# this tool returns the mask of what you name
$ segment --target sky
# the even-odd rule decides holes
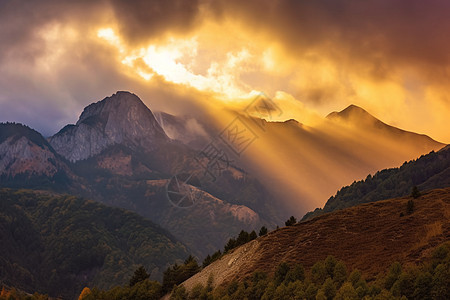
[[[272,98],[283,111],[281,119],[294,119],[309,125],[333,111],[341,110],[351,104],[359,105],[383,121],[400,128],[426,134],[441,142],[450,143],[450,17],[450,2],[446,0],[370,0],[362,1],[330,0],[325,1],[253,0],[184,0],[129,1],[117,0],[81,1],[47,0],[36,1],[0,0],[0,121],[14,121],[26,124],[49,137],[67,124],[76,122],[83,108],[120,90],[135,92],[153,110],[162,110],[176,114],[192,113],[205,107],[242,107],[261,92]]]

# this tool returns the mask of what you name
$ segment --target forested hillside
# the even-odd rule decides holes
[[[305,215],[303,220],[328,212],[353,206],[360,204],[409,195],[413,187],[416,186],[421,190],[425,190],[438,188],[442,188],[450,186],[450,147],[448,146],[437,152],[433,151],[426,155],[422,155],[420,158],[404,163],[401,167],[382,170],[377,172],[374,176],[368,175],[366,179],[351,184],[340,189],[335,196],[330,197],[323,209],[318,209]]]
[[[71,298],[82,290],[83,286],[90,285],[106,288],[127,283],[137,266],[143,265],[151,274],[151,279],[161,279],[163,271],[171,264],[184,258],[188,255],[186,247],[177,241],[166,231],[136,214],[120,209],[107,207],[103,205],[71,196],[61,196],[25,190],[0,189],[0,282],[27,291],[36,291],[66,298]]]
[[[376,280],[366,281],[366,276],[357,269],[349,269],[347,265],[333,256],[329,256],[325,259],[317,261],[308,272],[302,264],[281,262],[272,275],[257,269],[244,280],[240,281],[235,280],[214,288],[214,278],[210,277],[206,285],[199,283],[189,290],[182,285],[175,288],[170,296],[170,300],[187,299],[215,299],[219,300],[239,299],[264,300],[305,299],[312,300],[316,299],[351,300],[363,299],[367,300],[386,299],[412,299],[416,300],[433,299],[450,299],[450,258],[449,243],[442,245],[433,252],[431,262],[418,267],[413,267],[394,262],[388,269],[379,273]],[[121,299],[118,290],[103,294],[96,291],[82,299],[86,300],[97,299]]]

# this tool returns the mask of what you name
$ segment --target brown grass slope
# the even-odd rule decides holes
[[[302,263],[308,270],[316,261],[325,259],[328,255],[332,255],[339,259],[343,260],[350,269],[358,268],[369,280],[387,269],[393,262],[398,261],[404,264],[419,264],[429,258],[433,249],[441,243],[450,240],[450,188],[433,190],[426,192],[419,198],[414,200],[414,210],[412,214],[406,214],[407,203],[412,197],[397,198],[365,204],[326,214],[317,218],[288,227],[281,228],[238,248],[207,267],[201,272],[184,282],[184,286],[189,290],[198,283],[206,284],[208,277],[212,274],[215,285],[220,285],[231,281],[235,279],[239,280],[249,276],[255,269],[273,273],[278,264],[283,261]]]

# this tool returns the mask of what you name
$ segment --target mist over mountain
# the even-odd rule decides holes
[[[349,184],[381,169],[398,166],[404,162],[418,157],[431,151],[437,151],[445,145],[425,135],[410,132],[385,124],[360,107],[352,105],[339,112],[333,112],[318,124],[311,126],[292,120],[282,122],[262,120],[242,113],[235,113],[254,134],[256,138],[240,157],[234,157],[237,164],[254,176],[277,197],[277,201],[299,216],[320,205],[341,187]],[[198,122],[203,130],[199,133],[187,129],[186,121],[193,118],[189,116],[172,116],[161,114],[160,121],[170,131],[173,138],[183,143],[187,143],[197,148],[205,138],[204,131],[214,140],[234,120],[231,116],[229,123],[215,123],[206,117]]]
[[[191,147],[195,149],[200,149],[205,146],[214,134],[213,128],[210,127],[193,117],[181,116],[177,116],[173,115],[163,112],[156,112],[155,117],[160,125],[163,129],[166,134],[171,138]]]

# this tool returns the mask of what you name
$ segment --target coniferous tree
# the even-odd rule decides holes
[[[302,265],[300,264],[296,264],[294,267],[289,270],[285,277],[285,278],[284,282],[287,284],[297,281],[303,281],[305,278],[305,271]]]
[[[408,199],[407,206],[407,214],[412,214],[414,210],[414,203],[412,199],[410,199],[409,201]]]
[[[267,234],[268,232],[268,231],[267,227],[263,226],[262,226],[259,232],[259,236],[262,236]]]
[[[222,252],[219,250],[217,251],[211,255],[208,254],[206,258],[204,260],[202,264],[203,269],[204,268],[215,261],[221,258],[222,256]]]
[[[137,283],[145,280],[149,278],[150,276],[146,271],[144,267],[142,266],[141,266],[136,270],[135,270],[134,274],[130,280],[129,285],[131,287],[135,285]]]
[[[320,290],[322,290],[327,300],[328,299],[333,299],[336,295],[336,286],[332,279],[331,278],[327,278],[323,284]]]
[[[204,260],[202,264],[203,269],[204,268],[210,264],[211,264],[212,260],[211,256],[208,254],[206,258]]]
[[[240,231],[242,232],[240,232],[236,241],[237,242],[237,246],[243,245],[244,244],[248,242],[249,240],[249,236],[248,232],[247,232],[243,230]]]
[[[234,238],[230,238],[224,248],[224,252],[227,252],[235,248],[237,244],[236,245],[236,240]]]
[[[345,265],[342,261],[338,261],[334,267],[333,274],[333,280],[336,282],[337,288],[340,288],[347,278],[347,270]]]
[[[276,271],[275,270],[274,278],[275,284],[278,285],[282,283],[285,280],[286,276],[290,270],[290,266],[285,262],[283,262],[279,264]]]
[[[297,222],[296,218],[293,216],[291,216],[285,223],[286,226],[292,226],[296,224]]]
[[[417,186],[413,186],[411,194],[411,198],[412,197],[415,199],[421,196],[421,193],[419,191]]]

